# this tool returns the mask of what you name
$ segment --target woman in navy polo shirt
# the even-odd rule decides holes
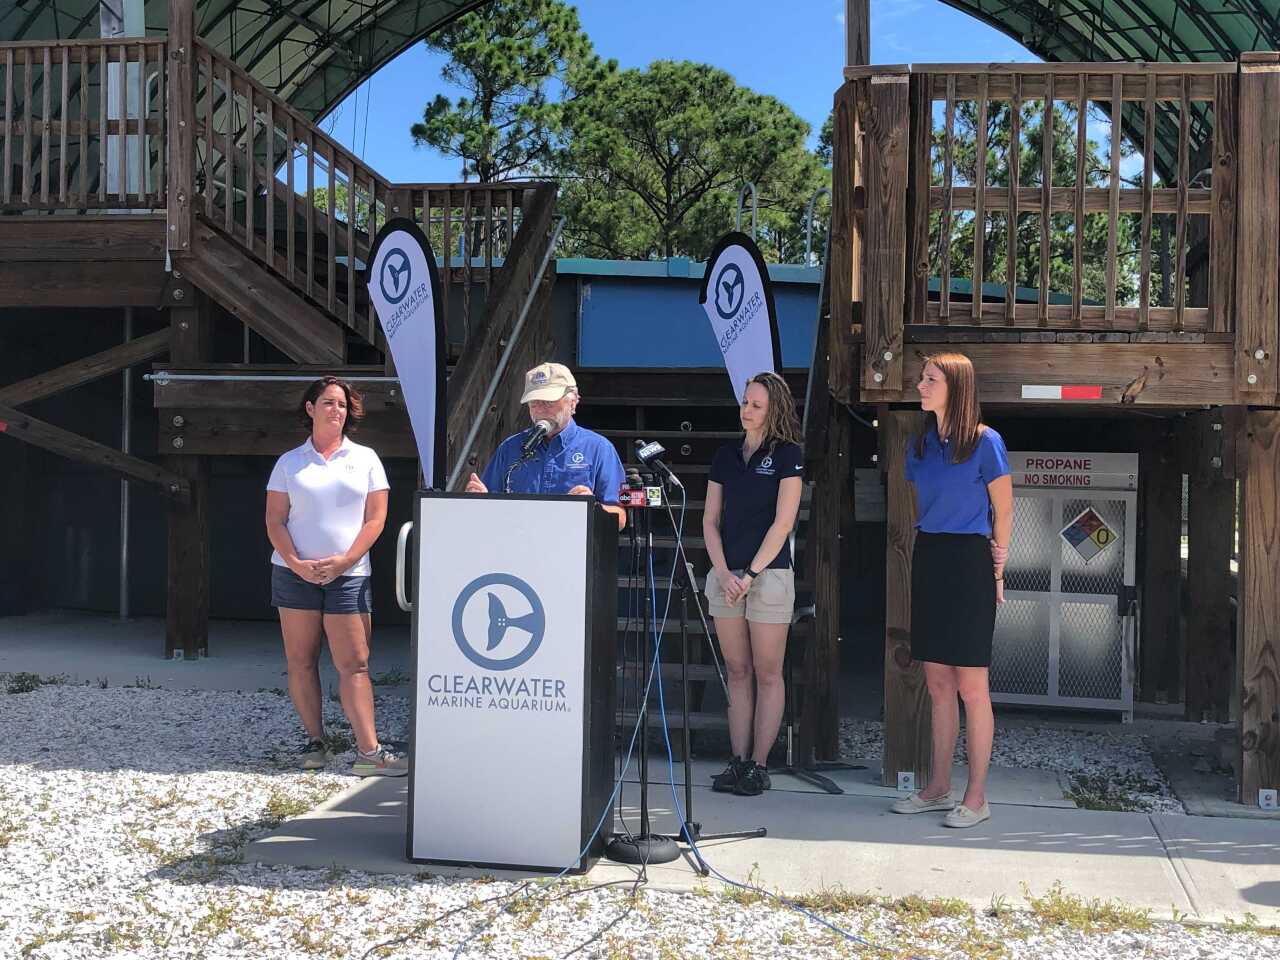
[[[770,787],[765,764],[780,727],[785,701],[782,663],[796,595],[789,538],[796,521],[801,494],[802,456],[799,424],[790,390],[783,378],[768,371],[750,379],[739,411],[744,437],[718,450],[710,468],[703,522],[704,539],[713,566],[707,575],[706,592],[728,674],[729,690],[728,716],[732,757],[726,770],[713,778],[713,789],[750,797]]]
[[[995,730],[988,683],[996,607],[1003,602],[1003,573],[1012,526],[1012,487],[1004,442],[997,432],[982,424],[973,366],[967,355],[944,353],[927,358],[918,387],[925,416],[921,431],[908,446],[904,476],[915,488],[918,523],[912,559],[911,626],[912,659],[922,662],[932,703],[932,769],[925,789],[891,805],[893,812],[907,814],[946,810],[944,826],[960,828],[975,826],[991,817],[984,792]],[[958,697],[964,701],[969,778],[961,805],[950,798],[952,760],[959,729]]]

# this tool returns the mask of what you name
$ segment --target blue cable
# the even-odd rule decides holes
[[[826,920],[794,902],[758,887],[732,880],[719,872],[703,855],[687,828],[687,824],[675,786],[673,753],[666,714],[662,675],[660,668],[657,672],[658,694],[664,741],[666,748],[669,773],[669,783],[675,808],[685,840],[712,874],[723,883],[760,894],[802,914],[817,923],[841,935],[850,941],[864,947],[883,952],[885,948],[880,947]],[[656,618],[656,595],[653,606],[655,637],[655,648],[660,649],[661,636],[670,607],[671,593],[669,589],[666,610],[660,627]],[[685,508],[683,502],[676,532],[676,564],[684,554],[682,536]],[[651,554],[648,566],[648,574],[654,595],[656,590]],[[910,960],[926,960],[914,956]]]

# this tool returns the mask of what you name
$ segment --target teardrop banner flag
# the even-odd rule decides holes
[[[766,264],[754,240],[740,232],[731,232],[722,238],[712,251],[701,286],[699,299],[710,321],[730,379],[735,400],[740,403],[748,380],[763,371],[781,372],[781,354],[775,306]]]
[[[369,293],[392,354],[420,458],[423,477],[432,488],[442,489],[445,481],[446,417],[445,326],[442,304],[436,294],[440,287],[440,278],[428,238],[413,220],[398,218],[390,220],[377,233],[364,277]]]

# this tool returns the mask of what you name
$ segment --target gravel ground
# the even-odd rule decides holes
[[[1071,794],[1079,806],[1094,809],[1122,810],[1182,815],[1186,812],[1153,759],[1145,738],[1120,728],[1109,730],[1074,728],[1068,724],[1043,725],[1021,721],[1007,723],[998,718],[991,764],[998,766],[1040,769],[1066,773],[1072,787]],[[877,758],[882,753],[883,729],[879,721],[848,719],[841,720],[840,746],[843,757],[851,759]],[[955,752],[956,763],[968,762],[963,726]]]
[[[591,890],[581,880],[532,885],[322,870],[244,864],[239,856],[244,844],[348,785],[349,752],[324,772],[295,773],[288,762],[300,738],[288,699],[274,693],[244,694],[43,685],[34,691],[0,697],[0,957],[65,958],[397,957],[448,958],[471,935],[465,957],[703,958],[968,957],[1050,960],[1089,958],[1259,958],[1280,956],[1280,937],[1242,930],[1152,923],[1062,900],[1010,905],[991,914],[940,901],[875,901],[834,892],[809,904],[825,919],[876,945],[871,950],[769,900],[714,884],[688,895],[642,890],[633,898],[631,885]],[[380,727],[386,739],[403,738],[409,713],[404,698],[382,697],[378,703]],[[336,704],[326,703],[331,730],[343,732]]]

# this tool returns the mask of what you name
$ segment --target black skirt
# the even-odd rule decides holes
[[[994,571],[988,538],[974,534],[942,534],[917,532],[912,562],[911,624],[912,659],[955,666],[990,667],[996,608]]]

